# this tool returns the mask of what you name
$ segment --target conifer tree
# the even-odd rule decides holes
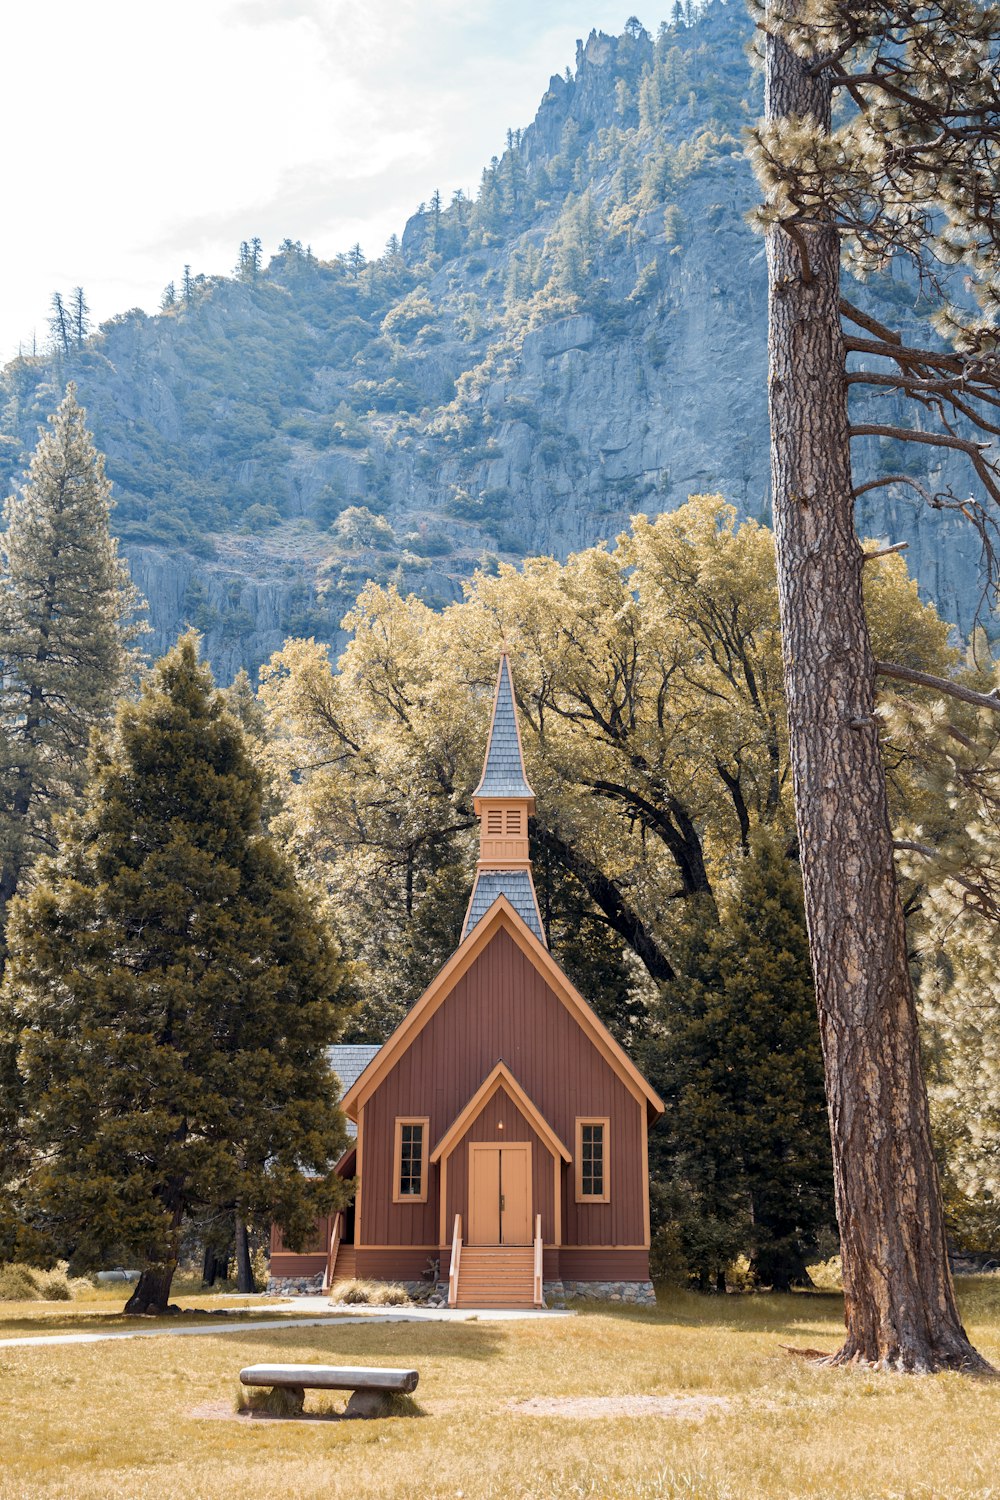
[[[49,320],[50,336],[53,350],[58,354],[68,354],[71,345],[70,341],[71,319],[61,294],[57,291],[53,293],[51,301],[51,312]]]
[[[325,1048],[339,1035],[347,1005],[346,975],[331,934],[287,860],[261,828],[261,781],[249,758],[243,734],[198,656],[191,633],[158,663],[137,701],[121,704],[113,734],[95,745],[85,806],[64,827],[60,847],[31,893],[16,904],[0,1025],[17,1038],[24,1138],[32,1163],[17,1192],[21,1246],[34,1254],[67,1255],[82,1269],[113,1255],[140,1261],[142,1274],[127,1311],[165,1308],[186,1220],[237,1209],[242,1222],[274,1215],[293,1246],[343,1194],[331,1170],[346,1140]]]
[[[138,631],[134,617],[141,601],[109,530],[111,489],[72,384],[33,454],[26,486],[7,502],[0,567],[0,933],[8,904],[37,854],[51,847],[52,819],[78,795],[85,772],[86,750],[91,730],[106,720],[134,662],[130,646]]]
[[[907,486],[937,508],[954,509],[975,525],[989,553],[999,530],[1000,468],[994,444],[1000,388],[998,344],[1000,209],[996,122],[1000,105],[1000,9],[976,0],[942,0],[930,7],[904,0],[754,0],[765,77],[764,116],[753,132],[755,168],[765,196],[760,221],[767,234],[772,482],[791,758],[810,938],[826,1063],[848,1330],[835,1359],[914,1371],[985,1368],[961,1323],[950,1274],[941,1194],[932,1148],[903,909],[896,878],[888,794],[875,711],[876,677],[900,672],[874,655],[863,604],[863,556],[853,521],[856,497],[882,487]],[[936,349],[932,332],[914,346],[841,293],[841,257],[862,275],[903,264],[955,350]],[[855,479],[850,442],[862,436],[964,455],[974,491],[937,493],[897,470]],[[849,391],[871,385],[914,413],[912,425],[858,421],[849,408]],[[958,309],[945,268],[960,265],[978,310]]]
[[[82,348],[90,330],[90,309],[85,297],[83,288],[79,286],[74,289],[72,307],[72,331],[74,343],[77,348]]]
[[[649,1076],[669,1103],[665,1120],[652,1141],[657,1176],[684,1186],[682,1232],[691,1266],[707,1285],[736,1253],[746,1252],[757,1279],[779,1291],[807,1281],[806,1263],[818,1231],[834,1224],[832,1165],[814,995],[799,876],[774,837],[759,832],[742,863],[731,900],[726,903],[721,924],[704,908],[693,916],[685,949],[677,954],[677,977],[665,987],[653,1014],[654,1039],[648,1045]]]

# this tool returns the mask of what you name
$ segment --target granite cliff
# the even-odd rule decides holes
[[[66,380],[75,379],[116,487],[116,522],[138,583],[150,601],[156,652],[188,621],[201,628],[220,679],[265,660],[289,634],[313,634],[337,644],[340,620],[366,578],[395,581],[437,603],[456,598],[473,567],[543,551],[560,554],[615,534],[634,512],[670,509],[690,493],[719,490],[752,516],[768,516],[764,249],[745,222],[756,195],[740,132],[759,112],[759,83],[746,60],[744,9],[715,0],[693,24],[592,35],[578,46],[575,70],[552,77],[534,120],[486,167],[476,198],[429,199],[374,263],[355,252],[324,261],[292,239],[266,265],[250,240],[232,277],[185,276],[154,317],[133,309],[103,325],[76,349],[15,361],[0,374],[0,478],[12,483]],[[976,542],[953,518],[917,509],[905,491],[864,496],[861,530],[909,542],[908,564],[945,615],[968,628],[978,599]],[[856,294],[906,328],[917,322],[914,293],[905,279],[886,275]],[[858,475],[929,471],[892,444],[871,440],[859,453]],[[892,419],[892,399],[876,398],[880,420]]]

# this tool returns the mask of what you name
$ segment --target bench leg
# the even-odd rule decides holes
[[[374,1390],[357,1390],[352,1393],[343,1414],[344,1418],[379,1418],[389,1414],[392,1406],[391,1397],[385,1392]]]
[[[270,1416],[293,1417],[303,1414],[306,1388],[297,1386],[267,1388],[262,1394],[263,1398],[257,1402],[256,1409]],[[253,1401],[251,1401],[251,1410],[255,1409]]]

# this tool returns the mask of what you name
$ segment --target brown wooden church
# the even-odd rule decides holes
[[[528,820],[536,801],[526,778],[509,663],[502,655],[483,773],[473,800],[481,824],[479,862],[459,946],[384,1046],[332,1048],[332,1062],[345,1087],[342,1106],[357,1135],[337,1170],[359,1181],[354,1206],[319,1227],[312,1254],[291,1254],[272,1236],[271,1285],[291,1290],[329,1286],[349,1276],[424,1284],[434,1262],[453,1306],[541,1306],[546,1291],[650,1300],[647,1130],[664,1105],[547,951],[528,854]]]

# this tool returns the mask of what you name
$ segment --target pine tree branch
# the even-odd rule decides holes
[[[885,342],[901,346],[902,342],[900,335],[883,324],[869,314],[856,307],[845,299],[841,298],[839,302],[840,313],[851,322],[863,328]]]
[[[989,888],[978,884],[956,870],[948,869],[941,872],[942,878],[953,881],[974,897],[979,908],[984,915],[994,917],[998,914],[997,904]],[[902,852],[913,852],[931,860],[940,858],[940,851],[928,845],[913,840],[893,839],[893,849]]]
[[[862,384],[892,388],[916,395],[930,395],[942,398],[981,428],[992,433],[1000,434],[1000,429],[992,425],[981,415],[968,406],[958,394],[954,383],[941,379],[929,379],[907,373],[905,368],[897,375],[882,372],[863,370],[849,370],[846,377],[848,385]],[[963,393],[1000,409],[1000,396],[962,386]]]
[[[782,220],[781,227],[792,240],[798,250],[802,267],[802,283],[807,286],[812,284],[813,278],[807,243],[799,228],[792,220]]]
[[[908,442],[914,442],[957,449],[975,459],[992,446],[988,443],[976,443],[954,435],[929,433],[916,429],[907,429],[895,426],[870,423],[863,423],[850,426],[850,437],[869,435],[880,436]]]
[[[926,486],[911,476],[903,474],[895,474],[872,480],[854,488],[853,493],[856,498],[869,491],[892,484],[907,484],[914,488],[929,505],[935,505],[935,498]]]
[[[1000,714],[1000,690],[985,695],[951,680],[893,663],[876,660],[875,669],[877,675],[899,680],[940,692],[981,708],[986,708]]]
[[[862,562],[865,563],[879,559],[883,557],[900,553],[908,548],[909,543],[904,541],[878,549],[862,553]]]

